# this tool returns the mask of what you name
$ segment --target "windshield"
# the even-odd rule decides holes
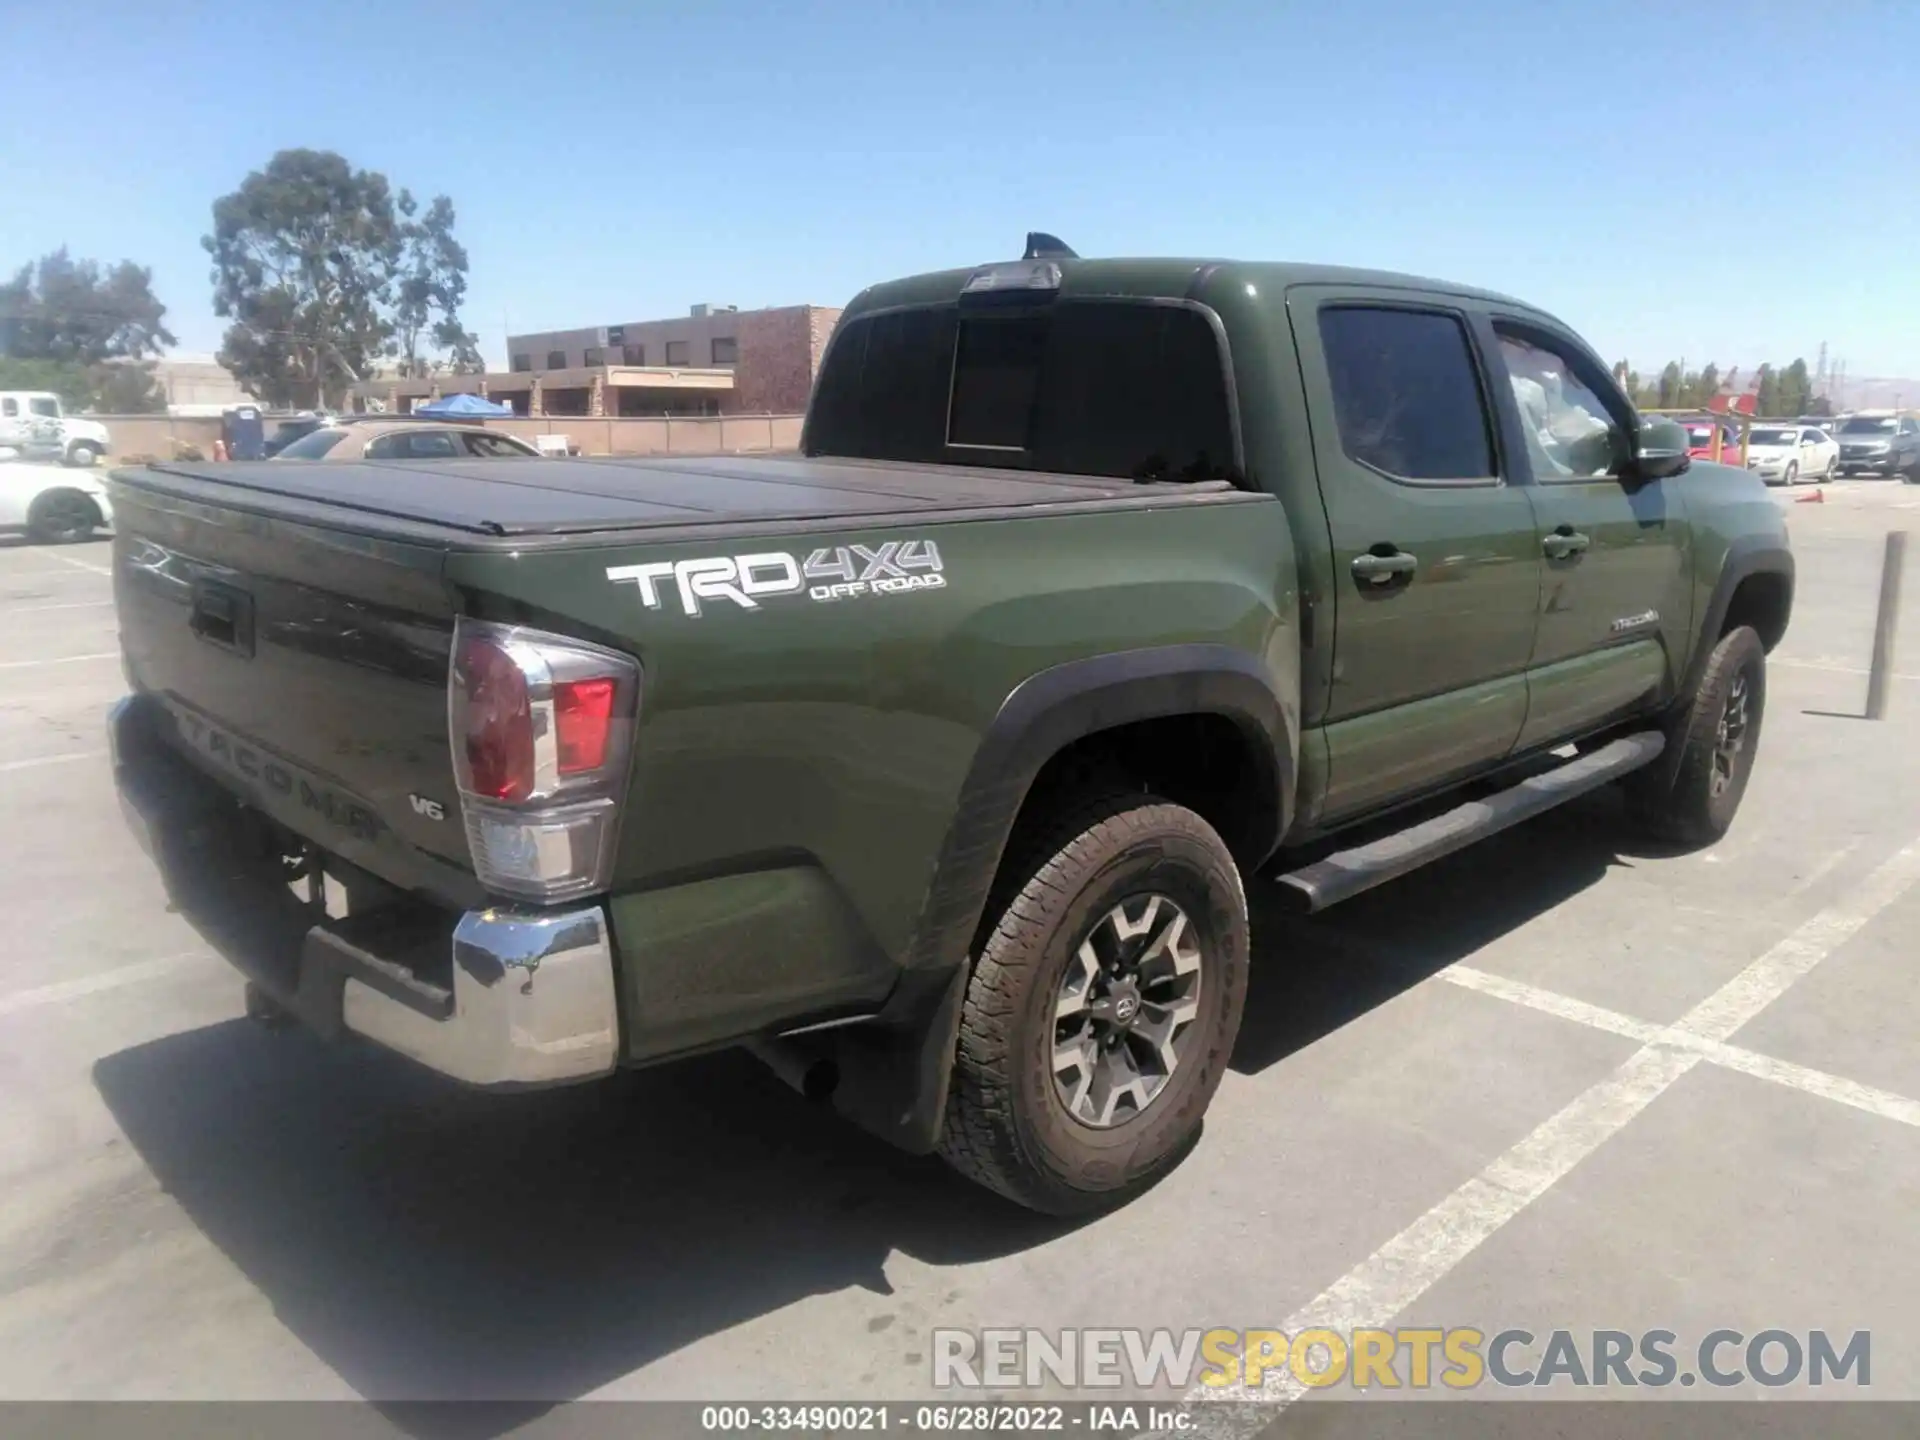
[[[321,459],[345,438],[345,431],[321,429],[311,431],[286,446],[278,452],[278,459],[311,460]]]
[[[1797,432],[1783,429],[1757,429],[1751,432],[1751,444],[1757,446],[1783,446],[1795,444]]]
[[[1891,418],[1855,417],[1845,421],[1841,427],[1841,433],[1853,435],[1894,434],[1897,422]]]

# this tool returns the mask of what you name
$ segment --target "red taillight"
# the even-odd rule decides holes
[[[639,707],[641,671],[630,655],[531,628],[462,619],[457,620],[449,698],[449,731],[470,855],[478,878],[493,891],[546,904],[604,891],[610,876]]]
[[[464,749],[471,790],[478,795],[512,804],[531,795],[535,782],[535,757],[532,715],[526,676],[510,654],[501,646],[483,635],[464,636],[456,664],[455,685],[463,693]]]
[[[553,690],[557,736],[558,770],[561,777],[597,771],[606,763],[617,686],[615,680],[608,677],[555,683]]]

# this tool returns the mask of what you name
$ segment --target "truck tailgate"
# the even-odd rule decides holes
[[[407,890],[465,905],[476,896],[458,804],[447,727],[447,680],[454,607],[441,578],[443,551],[429,544],[401,543],[233,511],[137,487],[117,486],[113,585],[130,683],[159,702],[165,741],[230,790],[308,840]]]

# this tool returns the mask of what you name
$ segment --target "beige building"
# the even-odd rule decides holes
[[[474,393],[511,407],[521,416],[632,417],[801,413],[805,408],[826,343],[841,312],[836,308],[802,305],[743,311],[731,306],[695,305],[686,317],[509,336],[509,370],[478,375],[373,380],[350,388],[349,406],[400,413],[445,394]]]

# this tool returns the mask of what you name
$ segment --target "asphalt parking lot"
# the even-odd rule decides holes
[[[1242,1038],[1198,1151],[1134,1206],[1077,1227],[1022,1214],[927,1161],[901,1157],[810,1108],[745,1057],[720,1056],[581,1089],[503,1098],[461,1092],[382,1057],[352,1056],[244,1021],[238,981],[175,914],[117,815],[100,721],[121,687],[105,546],[0,547],[0,1077],[0,1398],[910,1398],[934,1395],[930,1334],[937,1328],[1436,1326],[1677,1332],[1681,1350],[1710,1331],[1871,1332],[1871,1395],[1920,1400],[1920,1006],[1911,987],[1920,909],[1920,577],[1907,584],[1904,649],[1885,722],[1860,720],[1883,532],[1920,521],[1920,488],[1860,480],[1825,488],[1826,504],[1788,504],[1801,581],[1792,629],[1772,664],[1759,767],[1735,831],[1712,851],[1676,857],[1634,849],[1603,793],[1305,923],[1282,921],[1256,884],[1256,965]]]

